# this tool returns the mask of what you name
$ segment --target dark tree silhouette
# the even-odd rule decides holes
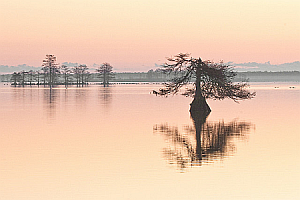
[[[73,72],[75,76],[77,88],[79,86],[80,82],[80,68],[78,66],[74,66],[72,72]]]
[[[73,72],[75,75],[77,85],[78,87],[81,83],[82,87],[85,83],[86,85],[88,80],[89,75],[88,68],[86,65],[80,65],[78,66],[74,66],[73,71]]]
[[[81,83],[82,87],[85,83],[86,85],[86,79],[87,81],[86,77],[88,76],[88,70],[87,72],[88,68],[86,65],[80,65],[79,68]]]
[[[46,85],[46,83],[48,78],[49,72],[49,68],[47,67],[42,67],[41,69],[43,76],[43,82],[44,88]]]
[[[68,66],[64,65],[61,66],[61,71],[63,74],[64,80],[65,88],[67,88],[69,83],[69,76],[71,72],[71,71]]]
[[[112,68],[114,68],[108,63],[104,63],[97,69],[96,70],[99,74],[99,76],[102,80],[104,87],[109,85],[109,80],[115,77],[113,76],[112,72]]]
[[[40,70],[37,70],[36,73],[36,77],[38,88],[40,84]]]
[[[22,72],[21,70],[21,83],[23,87],[25,86],[26,82],[26,75],[29,73],[23,70]]]
[[[86,71],[84,75],[84,83],[87,85],[90,80],[92,76],[92,74],[88,71]]]
[[[54,85],[57,73],[59,72],[59,66],[57,62],[56,64],[56,57],[53,55],[46,55],[45,59],[43,60],[42,69],[44,72],[44,86],[46,83],[45,84],[46,76],[47,73],[48,77],[48,83],[51,89],[53,85]]]
[[[190,112],[200,112],[205,115],[207,115],[212,111],[206,101],[207,98],[219,100],[229,98],[235,101],[253,98],[256,93],[251,93],[245,88],[249,85],[245,82],[234,84],[233,79],[237,74],[233,70],[233,68],[222,63],[215,63],[208,61],[202,61],[201,58],[194,58],[190,57],[190,54],[185,54],[181,53],[172,58],[167,58],[168,62],[163,65],[161,69],[164,73],[174,73],[175,77],[169,83],[165,83],[165,87],[153,92],[155,94],[165,96],[178,93],[183,86],[188,85],[192,81],[194,82],[193,87],[185,90],[186,91],[181,94],[195,98],[191,104]]]
[[[10,79],[12,86],[13,84],[16,88],[16,85],[20,84],[21,80],[21,73],[19,72],[14,72],[11,77],[11,81]]]
[[[28,79],[30,87],[31,86],[33,81],[34,81],[34,78],[35,72],[32,70],[31,69],[28,73],[29,78]]]

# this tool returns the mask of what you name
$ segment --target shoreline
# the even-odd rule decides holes
[[[248,80],[248,82],[300,82],[300,71],[293,71],[291,72],[236,72],[237,74],[233,81],[234,82],[240,82],[244,80]],[[150,72],[137,72],[135,73],[114,73],[115,78],[109,81],[112,83],[125,83],[129,82],[138,83],[146,83],[144,82],[157,83],[168,82],[168,80],[172,79],[174,76],[166,74],[153,72],[149,73]],[[2,74],[0,77],[0,82],[10,82],[12,74]],[[97,74],[91,74],[91,78],[86,82],[93,83],[101,82],[97,76]],[[70,84],[76,84],[71,74],[70,76]]]

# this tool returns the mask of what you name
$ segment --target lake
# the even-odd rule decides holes
[[[13,87],[0,83],[0,199],[9,200],[19,200],[103,199],[293,199],[299,198],[300,180],[300,151],[299,147],[300,121],[300,84],[291,82],[286,83],[250,83],[250,90],[257,93],[256,98],[236,103],[230,100],[217,101],[207,100],[212,110],[205,123],[200,126],[190,118],[189,107],[192,99],[177,95],[166,98],[153,95],[150,91],[159,88],[160,84],[127,84],[113,85],[105,88],[99,85],[91,85],[87,87],[70,87],[66,89],[60,87],[52,89],[37,86]]]

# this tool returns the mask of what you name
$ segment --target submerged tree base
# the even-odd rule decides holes
[[[190,105],[190,113],[192,118],[194,119],[198,119],[205,118],[210,114],[211,110],[209,106],[204,98],[196,98],[196,96]]]

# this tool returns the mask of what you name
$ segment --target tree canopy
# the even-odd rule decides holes
[[[104,86],[108,86],[109,84],[110,79],[114,78],[112,71],[113,67],[108,63],[104,62],[106,63],[104,63],[97,69],[96,70],[99,74],[100,78],[103,80],[103,84]]]
[[[233,80],[237,73],[233,71],[233,67],[226,65],[222,62],[216,63],[209,61],[204,61],[200,58],[196,58],[190,57],[190,54],[185,53],[181,53],[171,58],[168,58],[166,63],[162,66],[161,70],[166,73],[174,73],[178,75],[169,82],[164,83],[165,87],[158,90],[159,91],[154,91],[155,94],[165,96],[178,93],[182,87],[186,85],[190,86],[190,82],[194,82],[192,87],[188,87],[182,94],[186,96],[194,97],[194,100],[199,101],[202,107],[205,103],[205,107],[199,108],[206,110],[209,114],[210,109],[205,100],[207,98],[211,99],[220,100],[227,98],[237,101],[246,99],[250,99],[254,97],[256,93],[252,93],[247,90],[248,85],[246,81],[238,83],[234,83]]]
[[[42,68],[43,72],[44,70],[45,80],[47,75],[49,80],[48,82],[51,88],[55,81],[56,75],[59,69],[59,65],[60,64],[56,63],[56,57],[53,55],[48,55],[48,53],[43,61]]]

